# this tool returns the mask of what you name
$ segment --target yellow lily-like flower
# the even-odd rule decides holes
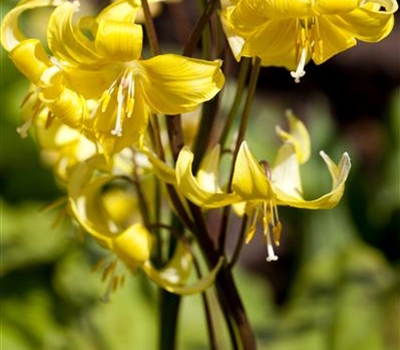
[[[224,83],[220,59],[212,62],[170,54],[160,55],[147,59],[142,59],[142,26],[134,23],[138,9],[133,1],[116,3],[105,9],[96,17],[84,17],[77,21],[72,17],[79,9],[79,3],[59,0],[32,0],[22,2],[6,15],[2,25],[2,43],[19,69],[35,84],[42,88],[41,99],[57,118],[68,121],[67,125],[83,131],[99,141],[108,156],[140,141],[147,127],[149,112],[170,115],[183,113],[194,110],[199,104],[214,97],[220,90]],[[18,27],[19,16],[26,10],[42,6],[56,6],[50,17],[47,30],[48,47],[51,53],[49,58],[38,39],[27,39]],[[85,102],[90,100],[96,101],[97,105],[96,110],[88,111]]]
[[[146,131],[149,112],[171,115],[179,114],[193,110],[201,103],[211,98],[220,91],[224,83],[224,77],[220,69],[221,61],[210,62],[171,54],[159,55],[149,59],[142,59],[142,26],[132,22],[136,9],[132,7],[130,18],[121,20],[121,12],[112,7],[113,11],[106,9],[95,18],[85,20],[85,28],[90,28],[94,39],[90,40],[83,36],[82,29],[73,23],[73,16],[80,6],[78,2],[71,3],[66,2],[55,9],[50,19],[48,33],[49,48],[60,63],[72,89],[87,98],[99,100],[99,107],[93,118],[93,127],[106,152],[110,153],[132,144]],[[116,150],[114,144],[116,139],[120,139]]]
[[[218,176],[216,155],[219,153],[218,149],[213,150],[200,168],[199,172],[196,177],[192,174],[191,168],[193,160],[193,155],[186,147],[182,150],[178,158],[176,168],[177,185],[181,193],[192,202],[207,210],[233,204],[244,203],[246,207],[246,212],[253,218],[245,241],[249,242],[255,233],[257,222],[261,220],[267,243],[268,254],[267,261],[277,260],[273,247],[273,240],[278,246],[282,227],[279,219],[277,207],[281,205],[310,209],[329,209],[334,207],[340,200],[343,194],[346,180],[350,169],[350,159],[347,153],[343,154],[338,166],[323,151],[319,152],[328,167],[332,180],[332,188],[328,193],[314,200],[307,200],[303,199],[300,172],[300,165],[308,160],[310,153],[310,141],[308,131],[302,122],[294,116],[288,114],[290,131],[286,132],[277,126],[277,134],[282,139],[283,143],[271,168],[266,161],[258,162],[248,147],[246,142],[243,142],[239,150],[235,164],[231,193],[221,191],[216,182]]]
[[[110,199],[111,192],[104,199],[104,187],[117,180],[122,178],[109,172],[99,173],[98,169],[109,170],[109,164],[102,158],[96,156],[80,164],[73,171],[68,187],[69,208],[73,217],[86,232],[97,240],[101,246],[113,253],[133,272],[139,269],[143,270],[149,278],[161,287],[171,292],[179,294],[191,294],[200,292],[212,285],[223,262],[222,258],[208,275],[191,284],[187,284],[191,269],[193,256],[184,243],[179,242],[173,257],[161,270],[157,270],[150,261],[154,238],[144,225],[138,222],[132,222],[127,218],[121,219],[119,212],[117,221],[107,204],[111,200],[115,206],[119,196]],[[115,270],[115,264],[110,267]],[[123,226],[122,222],[128,223]]]
[[[274,1],[262,0],[238,0],[235,4],[224,9],[222,13],[222,19],[227,37],[234,55],[239,60],[241,56],[250,57],[259,57],[263,66],[279,66],[288,68],[297,83],[305,73],[304,68],[308,60],[312,60],[317,64],[321,64],[333,56],[354,46],[358,40],[369,42],[377,42],[386,37],[392,30],[394,23],[393,13],[399,8],[396,0],[333,0],[329,1],[319,0],[278,0]]]

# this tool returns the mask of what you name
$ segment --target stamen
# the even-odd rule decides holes
[[[273,247],[270,230],[269,226],[270,222],[268,215],[268,204],[264,202],[263,208],[264,212],[263,219],[263,228],[264,236],[266,237],[267,245],[267,249],[268,255],[266,259],[269,262],[278,260],[278,256],[276,256]],[[272,216],[273,218],[273,214],[271,212]]]
[[[260,207],[257,207],[254,214],[252,222],[249,229],[247,233],[246,240],[246,244],[248,244],[250,242],[254,235],[256,231],[258,218],[259,208]]]
[[[128,86],[128,94],[127,92],[128,98],[126,108],[126,114],[129,119],[132,115],[133,110],[134,106],[135,83],[135,81],[133,80],[133,76],[131,71],[126,79]]]
[[[120,137],[122,136],[122,109],[124,101],[124,97],[123,86],[124,80],[122,80],[120,84],[118,89],[117,100],[118,105],[117,109],[116,122],[115,127],[111,132],[111,134]]]
[[[28,132],[33,123],[34,116],[32,116],[21,126],[16,128],[17,133],[19,134],[21,138],[25,138],[28,136]]]
[[[304,69],[306,63],[307,55],[307,46],[304,46],[302,49],[300,58],[296,71],[292,72],[290,72],[291,76],[294,78],[296,83],[298,83],[300,82],[300,78],[304,76],[306,73]]]
[[[266,259],[267,262],[276,261],[278,260],[278,256],[276,256],[274,251],[272,242],[270,233],[268,228],[267,227],[267,232],[265,232],[265,234],[267,241],[267,249],[268,255]]]

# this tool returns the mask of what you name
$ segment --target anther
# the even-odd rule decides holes
[[[290,72],[291,76],[294,78],[296,83],[298,83],[300,82],[300,78],[304,76],[306,72],[305,72],[304,68],[306,63],[307,55],[307,46],[303,47],[298,65],[296,71],[294,71]]]

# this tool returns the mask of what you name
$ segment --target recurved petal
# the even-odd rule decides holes
[[[212,98],[220,91],[224,83],[224,76],[220,68],[222,64],[220,60],[211,61],[189,58],[172,54],[166,54],[153,57],[147,60],[138,61],[138,67],[140,71],[138,78],[147,103],[151,108],[153,112],[170,115],[178,114],[194,110],[199,104]]]
[[[79,2],[77,1],[72,2],[65,1],[53,11],[48,24],[47,37],[49,48],[56,57],[73,64],[93,65],[97,63],[101,60],[101,56],[96,53],[93,42],[91,41],[80,31],[78,26],[74,24],[73,16],[79,9]]]
[[[291,143],[294,147],[299,163],[302,164],[306,162],[309,159],[311,151],[311,143],[309,134],[307,129],[303,122],[299,119],[290,111],[288,111],[287,116],[289,123],[289,132],[284,131],[280,126],[276,126],[276,132],[283,142],[287,142]]]
[[[18,45],[23,40],[27,39],[24,34],[20,31],[19,26],[19,18],[24,11],[34,9],[40,7],[44,7],[57,6],[61,4],[67,0],[30,0],[28,1],[22,1],[4,16],[1,26],[1,43],[6,51],[10,51]]]
[[[312,209],[330,209],[336,206],[342,197],[345,189],[345,182],[348,176],[351,167],[350,158],[347,152],[343,154],[338,165],[335,164],[325,153],[321,151],[320,154],[326,163],[332,179],[332,188],[328,193],[314,200],[309,200],[299,199],[298,197],[294,197],[282,191],[278,188],[274,189],[277,194],[277,205],[287,205],[299,208]]]
[[[134,1],[120,0],[116,1],[103,9],[97,17],[98,20],[104,20],[102,19],[124,22],[130,23],[134,23],[137,13],[140,8],[140,1]]]
[[[46,105],[56,118],[60,120],[68,126],[76,129],[81,130],[84,121],[87,116],[87,111],[86,102],[84,98],[72,90],[66,89],[60,86],[54,86],[54,87],[43,89],[40,94],[40,98]]]
[[[105,211],[101,204],[100,196],[102,188],[113,179],[113,175],[105,175],[96,179],[92,179],[94,169],[98,166],[104,167],[104,157],[97,156],[93,158],[88,162],[83,162],[76,166],[68,183],[68,193],[69,207],[74,218],[84,229],[88,233],[109,249],[113,248],[111,239],[114,239],[115,228],[112,223],[108,219]]]
[[[98,27],[95,40],[95,45],[98,52],[104,57],[112,61],[121,62],[133,61],[139,59],[141,54],[142,48],[143,34],[141,25],[102,19],[98,23]]]
[[[207,209],[219,208],[239,201],[239,198],[234,194],[215,192],[209,191],[209,186],[204,189],[192,173],[192,166],[194,155],[187,147],[184,147],[179,154],[176,165],[176,175],[178,188],[182,195],[200,207]]]
[[[372,0],[370,1],[365,1],[363,5],[350,12],[339,15],[332,18],[332,21],[337,27],[360,40],[368,42],[378,42],[387,36],[392,30],[394,23],[394,18],[393,14],[398,10],[398,3],[394,0]]]
[[[209,274],[203,277],[192,284],[185,285],[181,278],[181,274],[187,275],[189,271],[186,270],[190,267],[192,258],[185,254],[178,258],[179,260],[178,265],[174,264],[168,264],[167,267],[160,271],[154,268],[150,261],[146,261],[142,267],[145,273],[158,285],[169,292],[182,295],[188,295],[202,292],[211,286],[214,282],[217,274],[223,264],[224,259],[221,257],[217,264]]]
[[[28,39],[21,42],[13,48],[10,52],[10,57],[13,62],[20,72],[26,76],[30,81],[36,85],[39,85],[40,80],[43,74],[52,64],[49,58],[40,41],[36,39]]]
[[[233,191],[243,200],[267,200],[273,195],[270,182],[267,176],[250,150],[245,141],[241,145],[236,160],[232,183]]]

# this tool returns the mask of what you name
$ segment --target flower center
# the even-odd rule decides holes
[[[134,70],[127,68],[122,75],[113,82],[109,89],[104,92],[100,100],[101,102],[101,109],[103,113],[104,113],[108,106],[112,95],[117,88],[116,94],[117,108],[115,118],[115,125],[111,132],[112,135],[120,137],[122,136],[123,126],[123,121],[125,117],[130,118],[132,117],[134,107],[135,85]]]
[[[278,256],[274,253],[274,244],[279,247],[282,228],[281,223],[279,219],[277,207],[273,199],[268,201],[264,201],[256,207],[252,222],[248,231],[246,239],[247,244],[252,238],[256,230],[258,220],[261,220],[263,229],[263,233],[266,241],[267,249],[268,254],[266,260],[269,262],[278,260]]]

